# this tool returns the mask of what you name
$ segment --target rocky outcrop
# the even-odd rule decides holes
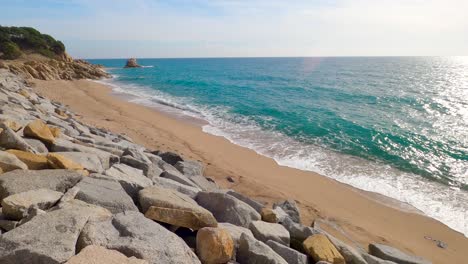
[[[136,58],[131,58],[129,59],[128,59],[125,66],[123,67],[126,68],[139,68],[141,67],[137,62]]]
[[[22,61],[4,61],[4,68],[7,68],[11,72],[22,76],[27,79],[52,80],[64,80],[87,79],[98,79],[111,77],[101,66],[92,64],[83,60],[74,60],[70,58],[66,60],[51,59],[47,60],[33,60],[24,62]]]

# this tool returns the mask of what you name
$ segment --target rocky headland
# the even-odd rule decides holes
[[[269,207],[235,191],[221,188],[212,180],[204,176],[204,164],[184,158],[176,153],[147,149],[123,134],[118,134],[82,123],[67,107],[36,94],[23,77],[13,73],[10,68],[0,70],[0,263],[96,263],[90,260],[97,260],[102,263],[321,263],[345,264],[431,263],[423,259],[382,244],[370,244],[367,251],[344,243],[320,227],[321,219],[316,219],[312,226],[304,226],[295,200],[278,201]]]
[[[26,79],[53,80],[99,79],[106,77],[111,77],[98,65],[94,65],[82,60],[74,59],[67,54],[63,43],[46,34],[43,34],[35,29],[28,27],[4,27],[0,26],[0,69],[6,69],[15,74],[20,75]]]

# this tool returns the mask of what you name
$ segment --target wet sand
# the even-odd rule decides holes
[[[233,144],[224,138],[204,133],[197,122],[177,119],[163,112],[147,107],[128,102],[121,97],[113,95],[111,89],[105,85],[90,81],[34,81],[36,91],[44,96],[69,106],[85,123],[110,130],[114,132],[127,134],[137,142],[151,149],[176,152],[189,159],[199,160],[206,165],[205,175],[213,179],[222,187],[231,188],[268,204],[286,198],[295,199],[300,205],[303,224],[309,225],[316,219],[324,220],[326,230],[350,244],[366,249],[369,242],[377,242],[391,245],[409,253],[418,255],[440,264],[451,263],[467,263],[466,251],[468,247],[468,238],[435,220],[410,210],[400,210],[398,204],[375,194],[360,191],[354,188],[312,172],[308,172],[278,165],[274,160],[260,155],[253,151]],[[429,237],[446,242],[449,248],[443,249],[437,247],[435,242],[424,237]],[[227,181],[227,176],[234,178],[234,183]]]

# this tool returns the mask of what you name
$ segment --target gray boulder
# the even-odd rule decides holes
[[[288,262],[284,259],[266,244],[246,234],[242,234],[240,238],[239,247],[236,254],[236,259],[239,263],[246,264],[254,264],[258,263],[273,264],[287,264]]]
[[[28,144],[34,149],[36,153],[45,154],[49,153],[48,152],[48,150],[44,143],[42,143],[42,141],[36,139],[24,138],[24,141]]]
[[[147,218],[142,214],[138,212],[125,212],[114,215],[112,219],[103,221],[92,221],[87,224],[79,237],[77,247],[80,250],[89,245],[97,245],[102,246],[108,249],[118,250],[128,256],[134,256],[146,260],[150,263],[155,264],[169,263],[180,264],[201,263],[196,256],[181,238],[166,229],[157,223]]]
[[[201,192],[197,195],[196,202],[211,212],[219,222],[227,222],[235,225],[242,226],[248,228],[252,221],[260,220],[261,218],[260,214],[247,204],[228,194],[220,192]]]
[[[382,259],[392,261],[401,264],[430,264],[431,262],[420,257],[407,254],[395,248],[386,245],[374,243],[369,245],[369,253],[372,255]]]
[[[280,224],[284,226],[287,229],[290,234],[291,242],[291,247],[298,250],[303,251],[302,242],[310,236],[321,233],[320,232],[320,231],[311,227],[305,226],[301,224],[296,223],[288,217],[286,217]]]
[[[171,172],[165,171],[160,175],[160,177],[170,179],[178,182],[185,185],[193,187],[198,187],[197,185],[188,178],[183,175],[179,172],[178,171],[174,173],[175,172]]]
[[[344,258],[346,262],[346,263],[355,264],[368,264],[366,260],[362,257],[362,255],[359,251],[336,238],[326,233],[326,234],[330,241],[336,248]]]
[[[234,242],[236,248],[239,246],[240,238],[242,234],[245,234],[250,236],[253,237],[253,235],[250,229],[244,227],[238,226],[228,223],[218,223],[218,227],[227,230],[230,234]]]
[[[30,264],[53,264],[64,263],[75,254],[76,242],[82,229],[88,220],[94,217],[105,217],[99,209],[91,207],[74,204],[43,214],[39,214],[26,223],[0,236],[0,263],[5,264],[27,263]],[[110,213],[105,216],[110,218]]]
[[[270,240],[265,243],[273,250],[290,264],[309,264],[307,255],[301,253],[280,243],[276,242],[272,240]]]
[[[269,223],[262,221],[252,221],[249,228],[252,232],[255,238],[265,243],[269,240],[273,240],[274,241],[282,244],[289,247],[290,241],[290,237],[289,233],[284,226],[274,223]]]
[[[197,161],[179,161],[173,166],[177,169],[183,174],[188,177],[197,176],[203,176],[203,171],[204,169],[202,163]]]
[[[109,168],[113,164],[119,161],[119,157],[111,153],[94,148],[74,143],[62,138],[57,138],[54,143],[51,147],[51,151],[56,152],[80,152],[96,154],[99,158],[104,169]]]
[[[273,208],[279,207],[284,210],[283,211],[287,213],[294,222],[299,223],[300,223],[300,213],[297,205],[295,201],[293,200],[285,200],[285,201],[277,203],[274,203]]]
[[[219,188],[216,183],[213,182],[208,180],[206,177],[202,176],[191,176],[189,179],[196,185],[204,191],[215,191],[219,189]]]
[[[106,175],[113,179],[118,181],[122,186],[127,193],[133,198],[131,199],[137,200],[139,191],[144,188],[153,185],[152,181],[148,178],[143,175],[141,170],[139,170],[124,164],[115,164],[109,169],[105,171],[105,175]]]
[[[138,209],[131,198],[117,181],[108,180],[90,177],[85,177],[82,181],[78,183],[75,187],[79,188],[79,190],[75,197],[75,199],[81,200],[88,203],[100,206],[107,209],[114,214],[126,211],[138,211]]]
[[[9,196],[14,194],[42,188],[57,191],[63,193],[76,184],[84,177],[77,172],[70,170],[62,170],[58,169],[56,170],[48,170],[28,171],[18,170],[9,172],[0,176],[0,201]]]
[[[171,152],[163,152],[165,153],[160,153],[158,154],[162,159],[163,160],[173,166],[178,162],[183,160],[181,156],[175,153]]]
[[[0,134],[0,146],[6,149],[15,149],[30,152],[37,154],[37,151],[32,147],[21,137],[10,128],[4,124],[0,123],[0,128],[4,129],[3,130]]]
[[[63,193],[47,189],[37,189],[25,192],[14,194],[3,199],[1,203],[2,207],[2,211],[5,216],[10,219],[15,220],[21,220],[24,216],[28,209],[33,206],[44,210],[48,209],[52,206],[62,197]]]
[[[148,164],[152,162],[151,161],[144,153],[141,149],[133,148],[126,148],[123,153],[123,157],[124,156],[128,155],[136,159],[141,162]]]
[[[232,190],[228,190],[227,193],[228,194],[235,197],[240,200],[246,203],[253,208],[259,213],[261,213],[262,209],[263,209],[264,205],[246,196]]]
[[[99,158],[96,154],[91,153],[77,152],[57,152],[57,154],[59,154],[69,159],[82,166],[87,170],[93,173],[103,173],[104,169],[101,162]]]
[[[362,257],[364,258],[367,263],[368,264],[398,264],[392,261],[384,260],[383,260],[377,257],[376,257],[364,252],[363,254],[362,252]]]
[[[155,185],[174,190],[184,194],[188,196],[193,199],[195,199],[197,195],[201,190],[201,189],[182,184],[178,182],[174,181],[170,179],[159,177],[154,177],[156,178],[152,178],[152,180]]]
[[[121,157],[120,162],[143,171],[143,174],[147,176],[150,170],[150,169],[154,169],[153,167],[154,165],[150,162],[144,162],[133,157],[128,155],[126,155]]]

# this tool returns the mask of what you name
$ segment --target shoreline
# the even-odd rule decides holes
[[[442,223],[428,217],[395,209],[381,203],[368,195],[349,186],[318,174],[278,165],[274,160],[260,155],[254,151],[235,145],[224,138],[205,133],[198,125],[183,122],[151,108],[126,101],[112,94],[111,88],[99,83],[88,81],[35,81],[36,85],[35,90],[46,97],[64,103],[80,116],[82,121],[117,132],[128,134],[139,143],[151,148],[177,151],[187,158],[200,160],[207,166],[205,174],[223,187],[229,187],[264,202],[270,203],[283,197],[290,197],[299,201],[304,223],[309,224],[316,218],[326,219],[331,222],[330,227],[337,226],[336,230],[329,230],[333,234],[344,232],[347,239],[363,248],[370,242],[378,242],[390,244],[408,252],[431,259],[435,263],[459,263],[464,260],[463,249],[468,247],[468,239],[462,234],[450,229]],[[429,236],[447,243],[448,249],[438,248],[433,241],[426,240],[423,236]],[[235,178],[235,183],[229,183],[226,179],[226,175]],[[337,236],[343,238],[343,234]]]

